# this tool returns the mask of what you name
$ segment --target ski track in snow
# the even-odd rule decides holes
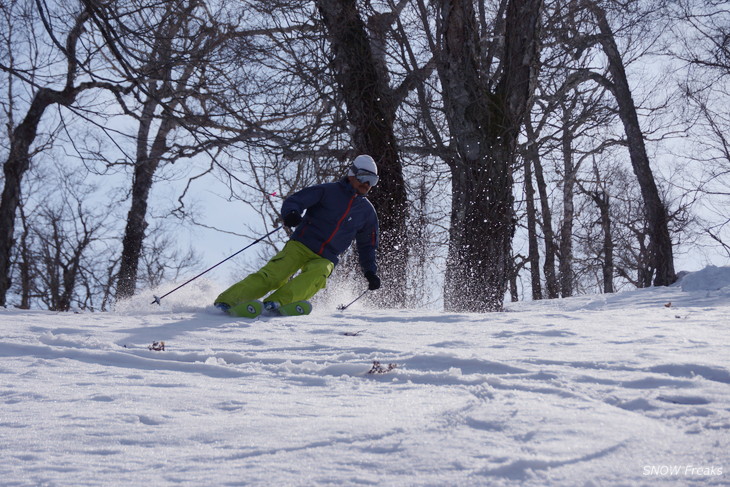
[[[148,305],[148,296],[136,298],[111,313],[60,313],[0,309],[0,405],[1,484],[5,486],[156,485],[570,485],[730,485],[730,353],[730,286],[704,286],[696,276],[689,291],[676,287],[510,305],[506,312],[481,315],[418,310],[372,310],[358,305],[339,313],[332,303],[317,303],[312,316],[247,319],[225,317],[208,305],[212,299],[195,286],[159,307]],[[375,362],[397,367],[383,374],[368,374]],[[165,341],[165,351],[149,350],[151,343]]]

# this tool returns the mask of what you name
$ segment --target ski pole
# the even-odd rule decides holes
[[[196,279],[239,254],[282,228],[282,226],[279,226],[265,235],[264,235],[247,246],[209,268],[172,290],[160,297],[154,296],[153,294],[154,300],[150,304],[156,304],[160,305],[162,299],[176,291]]]
[[[365,291],[348,304],[346,305],[339,305],[337,308],[338,310],[343,311],[353,304],[365,295],[369,290],[370,289],[366,289]]]

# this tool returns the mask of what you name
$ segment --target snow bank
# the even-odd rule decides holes
[[[678,283],[682,290],[686,292],[699,291],[715,291],[727,288],[730,295],[730,267],[723,267],[709,266],[701,270],[685,275]]]

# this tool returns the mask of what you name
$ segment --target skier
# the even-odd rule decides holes
[[[338,258],[355,239],[359,256],[359,261],[370,290],[377,290],[380,286],[380,279],[377,274],[376,252],[378,244],[378,221],[375,209],[365,196],[378,181],[377,166],[370,155],[359,155],[354,160],[346,176],[337,182],[315,185],[297,192],[287,198],[282,205],[281,214],[285,227],[296,227],[285,247],[259,270],[229,288],[218,296],[214,303],[217,308],[234,314],[234,307],[248,303],[258,303],[258,299],[273,291],[264,301],[263,309],[272,314],[276,314],[282,306],[307,300],[326,286],[327,279],[338,262]],[[262,310],[249,308],[250,312],[236,315],[255,316]],[[298,270],[302,270],[295,278],[290,279]]]

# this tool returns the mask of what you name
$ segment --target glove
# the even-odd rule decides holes
[[[291,212],[284,216],[283,219],[284,225],[288,227],[296,227],[301,223],[302,219],[301,215],[295,211],[291,211]]]
[[[369,286],[369,290],[373,291],[379,289],[381,285],[381,281],[379,277],[373,272],[371,271],[367,271],[364,275],[367,280],[368,280]]]

